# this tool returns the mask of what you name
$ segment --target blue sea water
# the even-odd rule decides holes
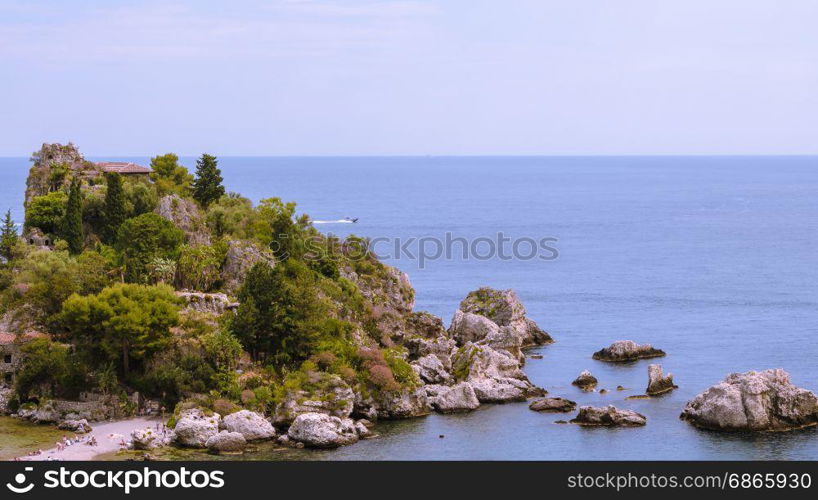
[[[525,369],[533,382],[554,394],[588,404],[628,407],[648,416],[646,428],[616,430],[553,424],[566,416],[532,413],[524,403],[486,406],[471,414],[429,417],[380,425],[381,437],[329,452],[298,452],[296,459],[565,459],[569,460],[644,459],[818,459],[818,430],[766,434],[721,434],[698,430],[677,419],[686,401],[732,372],[780,367],[788,370],[797,386],[818,389],[818,157],[554,157],[270,158],[224,157],[219,160],[227,188],[256,200],[272,196],[299,202],[299,209],[320,221],[359,216],[359,224],[322,225],[322,231],[376,237],[432,237],[495,238],[499,231],[511,238],[556,238],[557,259],[464,260],[457,250],[451,258],[420,263],[407,257],[390,261],[408,273],[416,290],[417,310],[427,310],[448,320],[467,292],[483,285],[516,289],[532,318],[556,339],[555,344],[535,349],[544,359],[527,361]],[[620,338],[649,343],[668,352],[659,362],[674,375],[679,389],[665,396],[646,400],[624,400],[645,391],[648,361],[613,366],[590,359],[593,352]],[[27,164],[26,159],[0,159],[0,210],[10,206],[19,221]],[[582,393],[569,384],[583,368],[592,371],[609,394]],[[284,458],[273,452],[256,458]],[[617,393],[617,384],[630,389]]]

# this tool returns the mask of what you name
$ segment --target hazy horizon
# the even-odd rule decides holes
[[[546,0],[487,1],[483,0],[236,0],[228,4],[212,0],[39,1],[0,0],[0,91],[5,98],[0,115],[0,157],[23,157],[44,142],[75,142],[88,157],[149,156],[172,150],[185,157],[207,151],[220,156],[633,156],[818,155],[818,32],[814,28],[818,4],[810,1],[736,0],[708,1],[592,0],[580,4]]]

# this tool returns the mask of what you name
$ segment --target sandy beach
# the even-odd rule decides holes
[[[109,422],[92,423],[93,429],[90,433],[84,434],[85,441],[68,446],[59,452],[56,447],[45,450],[40,455],[20,457],[22,460],[31,461],[59,460],[66,461],[74,461],[93,460],[96,456],[120,450],[122,440],[129,441],[131,431],[148,427],[155,427],[161,419],[140,417],[131,419]],[[85,443],[93,437],[97,438],[97,446],[90,446]],[[75,433],[65,432],[66,437],[72,438]]]

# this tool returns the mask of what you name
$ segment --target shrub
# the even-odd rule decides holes
[[[149,265],[155,258],[174,259],[178,256],[178,249],[185,235],[169,221],[154,213],[147,213],[125,221],[120,228],[117,237],[116,248],[122,255],[125,271],[125,280],[134,283],[144,282],[148,280]]]
[[[368,380],[379,389],[389,391],[396,391],[400,390],[400,385],[396,380],[392,371],[388,366],[379,364],[377,365],[373,365],[368,368]]]
[[[182,245],[176,269],[176,280],[178,288],[183,288],[204,291],[210,291],[220,278],[221,257],[214,246],[203,245],[194,247]]]
[[[218,398],[214,401],[212,407],[214,412],[218,413],[223,416],[228,415],[240,410],[240,408],[232,402],[225,399]]]
[[[44,233],[49,234],[53,234],[57,233],[63,220],[68,199],[67,193],[60,191],[54,191],[45,195],[32,198],[26,206],[26,219],[25,224],[27,228],[38,228]]]

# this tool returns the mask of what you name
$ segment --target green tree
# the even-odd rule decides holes
[[[151,158],[151,167],[153,171],[150,178],[153,180],[158,192],[162,195],[175,193],[183,196],[189,195],[193,181],[193,177],[186,168],[178,163],[179,157],[171,152],[167,154],[158,156]]]
[[[69,253],[76,255],[82,252],[84,239],[83,237],[82,198],[80,183],[79,179],[74,179],[71,184],[63,222],[61,229],[61,236],[68,244]]]
[[[128,376],[135,361],[145,361],[168,345],[172,335],[170,329],[179,324],[179,313],[180,299],[176,296],[172,288],[166,285],[141,285],[120,283],[104,289],[99,294],[86,296],[72,295],[64,302],[60,319],[61,326],[66,330],[73,341],[89,350],[98,350],[106,361],[116,362],[124,375]]]
[[[144,182],[129,182],[124,185],[124,190],[126,202],[126,212],[128,218],[135,217],[150,212],[154,211],[158,204],[158,198],[156,190],[151,186]]]
[[[173,259],[177,257],[179,248],[184,238],[184,233],[176,227],[171,222],[155,213],[147,213],[125,221],[120,227],[115,247],[121,253],[125,270],[125,280],[129,282],[144,282],[148,279],[151,264],[156,258]]]
[[[104,228],[104,238],[107,243],[111,243],[115,241],[120,227],[126,219],[127,215],[126,208],[126,203],[121,176],[117,173],[106,173],[107,190],[105,195]]]
[[[47,338],[37,338],[26,344],[21,349],[24,356],[24,361],[17,375],[15,382],[15,391],[18,395],[20,400],[24,401],[35,394],[42,397],[76,396],[86,385],[85,369],[68,347],[52,341]]]
[[[225,189],[222,184],[223,180],[221,173],[217,165],[217,161],[216,157],[208,154],[203,154],[197,162],[196,177],[193,182],[193,198],[205,209],[213,202],[217,200],[225,194]]]
[[[325,331],[324,324],[328,319],[326,302],[319,297],[319,277],[302,262],[290,259],[272,268],[267,263],[257,263],[251,268],[238,294],[240,305],[231,327],[234,334],[251,353],[255,359],[268,359],[278,366],[290,366],[309,357],[320,332]]]
[[[11,216],[10,210],[7,210],[0,229],[0,256],[4,258],[6,261],[10,261],[13,256],[13,250],[18,238],[18,236],[15,224]]]
[[[42,196],[38,196],[31,199],[26,207],[26,219],[25,223],[27,228],[39,228],[43,233],[50,234],[56,234],[64,218],[67,199],[66,193],[62,191],[54,191]]]

